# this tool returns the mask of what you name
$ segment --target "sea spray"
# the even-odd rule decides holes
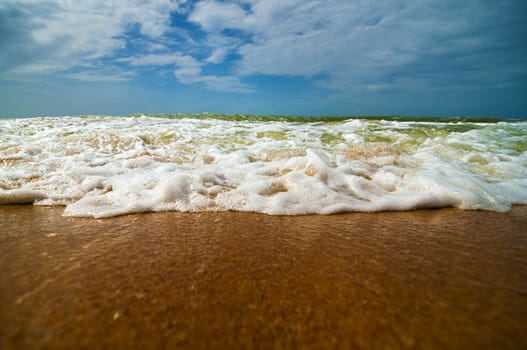
[[[406,210],[445,207],[505,211],[515,204],[527,204],[527,122],[393,118],[299,118],[203,115],[197,116],[178,115],[161,117],[145,116],[112,117],[96,116],[0,120],[0,204],[31,203],[38,205],[65,205],[65,216],[106,217],[138,212],[161,211],[247,211],[289,215],[362,211]]]

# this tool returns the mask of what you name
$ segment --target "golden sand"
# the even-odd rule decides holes
[[[131,215],[104,220],[63,218],[61,208],[22,206],[0,206],[0,348],[87,348],[220,348],[225,349],[242,348],[469,349],[527,349],[527,207],[517,207],[505,214],[447,209],[398,213],[352,214],[290,217],[243,213],[166,213]]]

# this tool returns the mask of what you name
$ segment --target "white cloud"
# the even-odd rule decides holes
[[[207,0],[197,3],[193,12],[188,17],[189,21],[199,24],[203,29],[209,32],[220,32],[224,29],[229,28],[238,28],[240,24],[239,21],[244,18],[245,14],[244,10],[239,6],[233,3],[227,3]]]
[[[17,66],[9,70],[8,73],[14,75],[26,75],[43,74],[48,72],[53,71],[61,70],[63,66],[59,64],[55,64],[50,62],[45,62],[41,63],[37,63],[25,64]]]
[[[192,84],[203,81],[202,80],[201,73],[202,72],[201,68],[197,67],[182,67],[184,68],[179,68],[175,70],[174,69],[174,74],[178,80],[179,81],[184,84]]]
[[[115,72],[111,71],[107,72],[104,70],[99,71],[83,71],[75,73],[70,73],[66,75],[68,78],[81,81],[92,82],[118,82],[129,81],[136,75],[132,72]]]
[[[215,64],[222,63],[229,50],[224,46],[229,40],[220,40],[207,58],[202,61],[180,51],[174,52],[174,41],[169,35],[174,35],[187,41],[192,48],[200,45],[180,28],[171,27],[171,13],[178,12],[183,13],[187,7],[186,0],[139,0],[117,1],[95,0],[83,1],[53,0],[7,0],[0,5],[0,10],[10,9],[25,14],[27,38],[31,40],[29,54],[39,53],[4,70],[4,76],[15,77],[63,72],[64,77],[84,81],[124,81],[134,76],[133,71],[127,71],[123,65],[136,68],[145,67],[149,68],[168,67],[173,68],[176,79],[183,84],[193,84],[200,83],[212,90],[243,93],[253,90],[250,85],[241,83],[239,77],[231,76],[202,75],[202,67],[208,63]],[[204,21],[208,29],[221,30],[224,22],[243,16],[243,10],[236,5],[211,2],[197,4],[192,18]],[[134,50],[129,57],[121,57],[129,45],[141,47],[143,51]],[[128,35],[129,31],[138,31],[142,37]],[[106,64],[94,63],[106,59]]]
[[[250,36],[250,40],[228,48],[237,52],[241,57],[237,65],[237,73],[241,76],[256,74],[278,75],[306,77],[342,75],[342,73],[359,76],[373,63],[366,57],[377,49],[376,41],[383,46],[387,44],[384,39],[387,34],[386,26],[401,7],[397,1],[379,0],[375,4],[363,2],[331,0],[264,0],[240,1],[236,4],[228,4],[213,0],[206,0],[197,4],[193,13],[189,14],[189,19],[203,28],[213,40],[208,40],[213,45],[217,45],[224,29],[237,29]],[[395,41],[387,45],[387,52],[398,45]],[[249,12],[242,9],[243,5],[250,6]],[[215,46],[215,50],[222,49]]]
[[[224,60],[229,51],[227,48],[223,47],[219,47],[219,48],[214,49],[212,53],[206,60],[206,62],[216,64],[222,63]]]
[[[168,54],[151,54],[139,56],[134,56],[121,59],[118,61],[124,62],[137,67],[148,67],[171,66],[175,67],[174,71],[174,75],[179,82],[186,85],[191,84],[203,83],[205,87],[211,90],[236,93],[246,93],[251,92],[255,89],[251,85],[242,83],[238,77],[228,75],[226,76],[202,75],[202,68],[206,63],[201,62],[188,55],[177,53],[172,53]]]
[[[202,72],[200,68],[192,67],[187,67],[174,70],[174,74],[179,81],[184,84],[191,84],[202,83],[210,90],[234,93],[250,93],[254,91],[254,87],[248,84],[241,82],[238,77],[232,76],[223,76],[201,75]]]
[[[364,73],[370,74],[371,61],[365,57],[378,48],[396,49],[402,45],[396,41],[390,42],[385,39],[393,36],[388,31],[389,17],[397,14],[397,5],[392,1],[380,0],[373,5],[369,3],[333,0],[304,2],[292,1],[282,3],[279,7],[276,0],[261,0],[254,5],[252,17],[244,20],[259,29],[254,34],[254,41],[240,47],[239,52],[242,57],[239,67],[240,73],[244,75],[261,73],[265,74],[310,77],[321,75],[336,75],[349,74],[358,77]]]
[[[481,24],[492,23],[494,18],[502,17],[503,24],[512,13],[513,5],[503,5],[499,8],[484,2],[464,2],[431,0],[413,1],[394,0],[362,1],[320,0],[238,0],[230,2],[215,0],[205,0],[198,3],[188,19],[199,25],[208,35],[209,40],[205,42],[212,50],[227,49],[241,57],[236,63],[235,75],[241,77],[258,74],[301,77],[317,79],[319,85],[327,88],[346,90],[368,86],[386,87],[423,82],[445,82],[445,73],[442,68],[453,74],[464,74],[475,77],[474,66],[483,71],[490,69],[474,58],[472,65],[466,57],[470,52],[479,55],[495,44],[490,27]],[[230,40],[229,44],[219,45],[223,41]],[[447,57],[459,57],[455,62]],[[231,28],[237,31],[224,31]]]
[[[120,62],[125,62],[131,65],[136,66],[160,66],[173,65],[187,67],[199,67],[203,65],[201,63],[190,56],[179,53],[170,53],[168,54],[152,54],[137,56],[133,56],[119,59]]]
[[[99,0],[79,1],[44,0],[40,1],[32,0],[20,0],[6,2],[1,9],[8,9],[24,14],[27,21],[25,29],[32,41],[31,48],[35,55],[25,67],[15,68],[10,72],[37,72],[39,66],[48,66],[49,70],[40,70],[48,73],[66,70],[96,59],[113,56],[117,50],[124,49],[127,43],[124,35],[136,25],[140,33],[151,39],[161,38],[170,28],[170,13],[180,9],[179,5],[182,1],[161,0],[151,1],[142,0],[114,1]]]
[[[378,0],[374,1],[340,0],[205,0],[198,1],[174,0],[140,0],[118,1],[96,0],[0,0],[0,17],[15,13],[17,17],[0,24],[0,35],[8,33],[0,43],[0,73],[4,77],[24,77],[56,73],[85,81],[108,76],[107,80],[129,79],[131,71],[161,69],[174,72],[175,77],[181,84],[202,84],[208,89],[236,92],[249,92],[255,88],[241,81],[246,77],[259,74],[313,79],[318,86],[345,91],[364,88],[382,90],[399,85],[438,81],[443,85],[448,77],[476,77],[489,82],[503,76],[525,74],[525,63],[516,57],[525,57],[525,49],[515,49],[505,58],[491,48],[503,44],[518,47],[524,36],[518,26],[504,32],[512,17],[516,23],[524,23],[522,15],[513,14],[519,6],[509,1],[493,6],[490,1],[418,0]],[[184,19],[199,26],[203,32],[195,32]],[[489,67],[499,69],[490,75]],[[490,51],[494,55],[489,62]]]
[[[254,88],[252,85],[241,82],[238,77],[232,76],[203,76],[200,81],[204,83],[209,90],[213,90],[217,91],[235,93],[250,93],[254,92]]]
[[[235,93],[249,93],[254,91],[254,87],[248,84],[242,83],[238,77],[230,76],[201,75],[202,73],[201,68],[197,67],[182,67],[174,70],[174,74],[178,81],[183,84],[194,84],[203,83],[210,90]]]

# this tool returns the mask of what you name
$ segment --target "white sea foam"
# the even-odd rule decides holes
[[[412,210],[418,208],[435,208],[451,206],[466,209],[506,211],[514,204],[527,204],[527,123],[460,123],[366,120],[300,122],[183,118],[137,117],[73,117],[0,120],[0,204],[17,203],[33,203],[41,205],[66,205],[65,216],[106,217],[139,212],[175,210],[180,211],[253,211],[271,214],[327,214],[350,211]]]

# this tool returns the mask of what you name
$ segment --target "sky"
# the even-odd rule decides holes
[[[374,0],[122,0],[0,0],[0,117],[94,114],[167,113],[232,113],[290,115],[380,115],[527,118],[527,2],[523,0]]]

